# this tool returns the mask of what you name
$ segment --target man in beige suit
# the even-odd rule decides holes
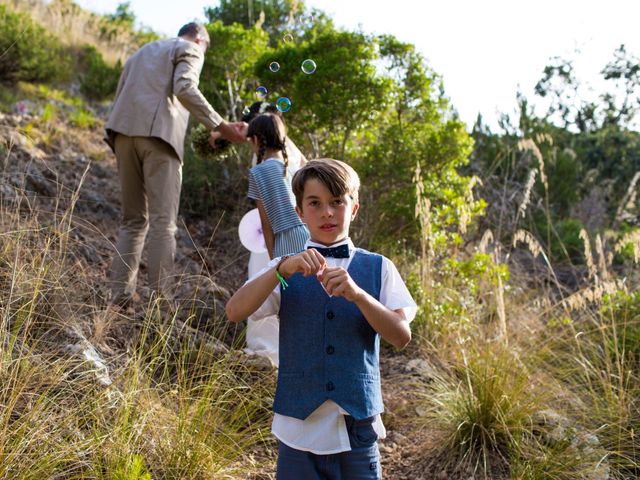
[[[148,271],[150,288],[164,295],[169,293],[176,245],[175,238],[181,183],[185,135],[190,114],[216,134],[233,142],[245,141],[242,123],[227,123],[209,104],[198,88],[200,74],[210,37],[203,25],[190,23],[181,28],[177,38],[156,41],[143,46],[127,60],[118,85],[115,100],[106,125],[107,141],[115,152],[121,184],[122,216],[116,247],[117,252],[113,260],[109,276],[112,294],[111,302],[116,305],[127,306],[135,293],[136,279],[145,238],[148,230]]]

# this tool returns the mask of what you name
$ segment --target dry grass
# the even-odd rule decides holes
[[[44,26],[51,33],[58,37],[64,44],[74,46],[87,44],[95,45],[107,63],[114,64],[119,60],[123,61],[137,48],[135,35],[131,31],[125,28],[118,29],[108,25],[104,17],[82,9],[70,0],[53,0],[49,2],[42,0],[0,0],[0,3],[7,5],[19,11],[28,13],[34,21]],[[108,28],[108,36],[103,32]]]
[[[435,355],[446,364],[435,377],[423,379],[418,390],[427,392],[420,409],[429,413],[420,423],[438,432],[443,441],[441,453],[461,476],[471,466],[480,477],[526,479],[632,479],[640,474],[640,442],[636,439],[640,418],[640,394],[637,371],[640,358],[640,305],[636,296],[629,297],[635,277],[623,277],[613,267],[613,253],[632,247],[636,263],[640,249],[635,229],[612,247],[606,235],[582,233],[588,278],[571,291],[558,280],[547,246],[518,224],[525,219],[537,177],[546,191],[545,214],[551,226],[545,163],[538,145],[553,142],[545,136],[519,142],[517,149],[536,163],[516,198],[520,198],[510,248],[495,241],[493,231],[485,230],[476,250],[491,257],[484,270],[469,268],[469,260],[482,258],[468,249],[463,254],[455,245],[447,252],[455,259],[435,256],[427,247],[416,264],[428,265],[429,277],[420,276],[422,285],[428,285],[430,294],[422,304],[427,320],[421,319],[416,332],[427,357]],[[514,262],[522,258],[522,246],[531,254],[540,283]],[[427,209],[421,207],[415,212],[430,245]],[[539,419],[546,413],[561,422],[560,426]],[[511,279],[497,273],[509,263]],[[534,263],[541,258],[544,268]],[[547,245],[552,232],[549,226]]]
[[[27,200],[26,194],[0,199],[0,291],[0,406],[0,479],[52,479],[61,478],[192,479],[241,478],[246,472],[237,461],[267,439],[272,374],[254,369],[235,350],[212,348],[216,340],[194,342],[181,333],[185,326],[177,320],[176,311],[160,300],[153,300],[136,320],[104,309],[104,301],[88,269],[83,270],[72,253],[79,246],[71,233],[80,227],[73,214],[83,180],[72,191],[62,190],[54,211],[42,212],[20,208]],[[111,341],[117,334],[118,342]]]

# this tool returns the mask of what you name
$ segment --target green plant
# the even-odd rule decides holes
[[[534,413],[543,408],[543,398],[532,389],[529,371],[514,355],[495,344],[476,350],[461,350],[462,362],[455,368],[456,373],[436,379],[425,399],[425,410],[429,412],[427,421],[444,435],[442,449],[451,453],[457,461],[482,469],[486,475],[490,472],[492,461],[497,458],[504,464],[510,453],[531,433],[531,418]]]
[[[86,110],[79,108],[77,109],[73,109],[69,115],[69,120],[71,124],[79,128],[84,129],[90,129],[94,128],[97,124],[97,118],[92,114]]]
[[[113,474],[113,480],[152,480],[151,474],[146,470],[143,458],[139,455],[134,455],[129,458],[122,459]]]
[[[91,45],[86,45],[82,47],[80,54],[80,65],[82,73],[80,77],[80,91],[88,98],[96,100],[102,100],[115,94],[122,68],[120,60],[113,66],[108,65],[95,47]]]
[[[0,5],[0,81],[13,82],[20,80],[31,81],[58,81],[68,78],[71,73],[71,66],[70,57],[57,38],[51,35],[42,27],[34,23],[28,14],[15,12],[5,5]]]

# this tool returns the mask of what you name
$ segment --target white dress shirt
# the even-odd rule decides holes
[[[351,450],[344,416],[348,413],[332,400],[327,400],[304,420],[275,413],[272,425],[272,433],[281,441],[292,448],[317,454],[333,454]],[[411,323],[417,312],[417,307],[394,264],[384,256],[381,271],[381,280],[380,303],[392,310],[402,309],[407,320]],[[266,316],[278,314],[280,306],[280,289],[278,285],[254,315]],[[327,266],[348,268],[355,252],[355,248],[349,238],[330,246],[331,248],[347,243],[351,252],[349,258],[326,258]],[[387,435],[380,415],[376,415],[373,426],[380,439]],[[264,269],[257,273],[256,277],[278,264],[279,258],[275,258]],[[306,247],[327,247],[308,240]]]

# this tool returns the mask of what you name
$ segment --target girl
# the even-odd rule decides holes
[[[248,197],[255,200],[260,214],[265,241],[270,258],[293,254],[302,251],[310,233],[295,212],[295,201],[291,188],[292,169],[289,169],[289,161],[286,144],[286,132],[283,120],[278,115],[271,113],[257,115],[250,123],[246,134],[256,156],[256,165],[249,171],[249,188]]]
[[[257,102],[250,107],[251,118],[243,118],[243,121],[251,120],[246,134],[255,154],[253,164],[249,174],[249,189],[248,196],[256,201],[261,217],[263,232],[269,255],[252,253],[249,262],[249,275],[250,279],[267,265],[270,258],[297,253],[303,250],[310,233],[295,212],[295,201],[291,187],[291,177],[306,161],[299,149],[286,136],[284,123],[275,108],[265,102]],[[278,348],[279,320],[276,315],[262,313],[259,309],[248,318],[246,336],[247,352],[267,357],[274,365],[278,366]]]

